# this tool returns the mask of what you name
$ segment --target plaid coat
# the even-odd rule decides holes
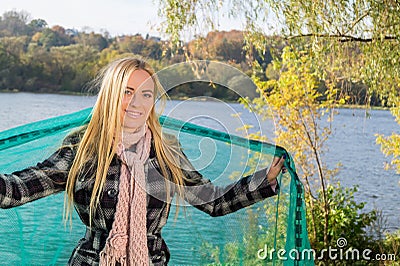
[[[76,179],[74,195],[74,205],[82,221],[87,227],[86,234],[78,243],[74,250],[68,263],[70,265],[99,265],[99,252],[103,249],[114,219],[117,201],[121,162],[115,155],[109,169],[104,189],[92,223],[92,230],[89,229],[89,205],[93,181],[90,177],[93,172],[89,169]],[[80,140],[80,134],[72,134],[64,140],[63,146],[47,159],[35,166],[9,174],[0,174],[0,208],[10,208],[65,190],[65,183],[76,152],[76,145]],[[186,182],[184,189],[185,201],[202,211],[212,216],[220,216],[231,213],[275,194],[266,178],[266,169],[256,172],[252,175],[244,177],[232,184],[224,188],[214,186],[210,180],[206,179],[189,164],[182,167],[183,172],[190,182]],[[154,146],[152,145],[150,155],[145,166],[147,197],[147,233],[150,265],[166,265],[169,260],[170,254],[167,246],[161,235],[161,230],[167,221],[171,203],[167,201],[165,185],[165,179],[162,175],[155,155]],[[171,199],[176,191],[172,185],[170,192]]]

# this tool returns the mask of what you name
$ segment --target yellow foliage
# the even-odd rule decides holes
[[[290,47],[285,47],[282,56],[282,61],[274,61],[273,64],[275,70],[280,73],[279,79],[275,80],[263,81],[255,79],[256,84],[260,90],[260,97],[254,100],[253,103],[260,114],[267,113],[262,111],[267,106],[271,108],[276,123],[275,142],[291,151],[302,175],[306,180],[310,177],[314,177],[319,176],[320,182],[331,175],[335,171],[329,171],[325,166],[321,167],[320,154],[323,150],[323,146],[326,136],[331,133],[328,127],[323,128],[318,121],[326,114],[329,114],[336,106],[344,103],[346,99],[339,99],[338,93],[338,89],[334,86],[334,82],[326,82],[327,89],[323,96],[318,90],[320,83],[312,56],[295,50]],[[327,115],[328,119],[333,116]]]
[[[393,157],[390,163],[386,167],[386,169],[391,168],[395,168],[396,172],[400,174],[400,135],[395,133],[394,133],[390,136],[386,136],[386,137],[380,134],[376,134],[376,143],[381,145],[381,150],[384,154],[386,157],[391,156]],[[395,118],[398,123],[400,124],[400,106],[392,107],[391,111]]]
[[[39,42],[40,38],[41,38],[42,34],[41,32],[36,32],[32,37],[32,42]]]

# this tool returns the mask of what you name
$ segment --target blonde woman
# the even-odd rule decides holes
[[[212,216],[219,216],[231,213],[275,194],[277,184],[276,179],[283,166],[284,158],[275,158],[271,167],[245,177],[225,188],[216,187],[193,168],[185,156],[174,138],[162,136],[159,121],[154,107],[155,99],[163,97],[164,92],[150,66],[139,58],[124,58],[112,62],[102,71],[97,79],[100,89],[90,123],[80,130],[68,136],[64,141],[62,147],[45,161],[34,166],[8,175],[0,175],[0,207],[5,208],[14,207],[65,190],[66,194],[65,209],[66,217],[70,217],[73,205],[87,229],[86,233],[74,250],[69,261],[69,265],[167,265],[170,256],[169,251],[161,235],[161,230],[166,223],[170,208],[171,198],[175,195]],[[250,189],[250,181],[259,180],[257,190]]]

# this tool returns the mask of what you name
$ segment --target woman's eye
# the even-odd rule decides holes
[[[131,95],[134,93],[130,90],[125,90],[125,95]]]
[[[144,97],[148,98],[152,98],[152,94],[150,93],[146,93],[145,92]]]

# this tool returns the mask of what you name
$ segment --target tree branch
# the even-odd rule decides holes
[[[365,12],[364,13],[364,14],[360,16],[357,20],[353,22],[351,27],[350,28],[346,33],[353,29],[355,26],[367,16],[369,15],[371,9],[369,9]]]
[[[286,37],[287,40],[299,38],[310,37],[330,38],[334,38],[341,39],[338,41],[343,42],[371,42],[379,38],[364,38],[356,37],[348,35],[334,34],[320,34],[310,33],[308,34],[303,34],[292,36]],[[400,40],[400,36],[384,36],[383,39],[386,40]]]

